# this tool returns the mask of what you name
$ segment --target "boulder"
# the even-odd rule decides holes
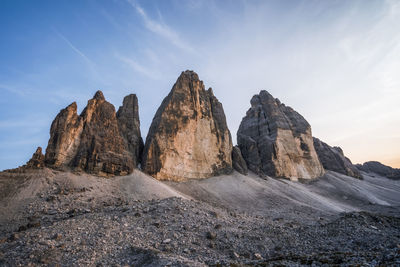
[[[235,170],[244,175],[246,175],[248,174],[248,170],[246,162],[243,157],[239,147],[238,146],[234,146],[232,150],[232,165]]]
[[[103,176],[116,175],[124,175],[132,172],[136,165],[137,158],[135,149],[140,150],[140,148],[134,148],[134,140],[141,140],[140,131],[129,133],[138,123],[138,114],[127,110],[134,109],[134,101],[129,101],[135,97],[129,96],[121,108],[120,119],[118,121],[114,106],[106,101],[101,91],[97,91],[95,95],[88,103],[86,107],[79,116],[77,113],[77,107],[75,102],[64,109],[58,114],[52,124],[50,132],[50,137],[46,151],[45,160],[46,165],[53,168],[81,170],[89,173]],[[133,119],[133,122],[128,122],[129,118]],[[135,139],[132,135],[138,135]]]
[[[377,161],[369,161],[362,164],[356,164],[355,166],[361,171],[369,173],[373,173],[389,178],[389,179],[400,180],[400,169],[391,167],[383,164]]]
[[[185,71],[180,75],[169,94],[162,102],[153,119],[147,136],[143,154],[142,169],[147,173],[160,180],[169,180],[178,181],[188,179],[204,178],[232,172],[232,161],[231,157],[232,149],[231,135],[227,126],[224,111],[222,105],[214,95],[212,89],[205,90],[203,83],[194,71]]]
[[[249,169],[261,176],[268,175],[268,176],[288,178],[296,181],[298,178],[309,179],[320,177],[324,174],[324,170],[319,160],[314,148],[311,128],[308,122],[298,113],[291,108],[286,106],[263,89],[259,94],[254,96],[251,100],[251,107],[247,112],[240,125],[237,135],[237,141],[243,156]]]
[[[360,172],[358,170],[344,154],[340,147],[332,147],[318,139],[318,138],[313,137],[314,146],[320,161],[325,169],[333,171],[347,175],[355,178],[362,179]]]

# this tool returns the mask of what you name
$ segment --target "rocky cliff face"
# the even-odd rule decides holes
[[[232,152],[232,165],[235,170],[242,174],[246,175],[248,174],[248,170],[246,162],[243,157],[240,149],[238,146],[234,146]]]
[[[340,173],[360,179],[363,178],[358,170],[344,154],[340,147],[332,147],[317,138],[313,138],[314,146],[320,161],[325,169],[333,171]]]
[[[359,170],[370,173],[375,173],[379,175],[384,176],[391,179],[400,180],[400,169],[390,167],[376,161],[368,161],[370,162],[366,162],[363,164],[357,164],[355,165]]]
[[[238,144],[249,169],[261,175],[267,175],[277,177],[283,177],[295,180],[299,178],[309,179],[318,177],[324,174],[324,170],[319,160],[314,148],[310,125],[302,116],[291,108],[284,105],[279,100],[272,97],[268,92],[263,90],[259,95],[255,95],[251,100],[251,107],[247,112],[240,125],[237,135]]]
[[[33,169],[43,168],[44,166],[44,158],[45,158],[43,154],[42,153],[42,148],[40,147],[38,147],[35,152],[32,156],[32,158],[28,161],[24,167],[27,168],[35,168]]]
[[[50,137],[46,151],[45,162],[46,166],[63,169],[72,168],[94,174],[106,176],[111,175],[122,175],[130,173],[136,165],[138,156],[136,151],[141,150],[134,145],[140,145],[140,130],[137,130],[139,120],[137,110],[137,102],[134,101],[135,97],[129,96],[124,100],[124,104],[120,109],[118,121],[114,106],[106,101],[101,91],[98,91],[92,99],[88,101],[87,107],[78,116],[76,103],[73,103],[61,111],[56,117],[52,124],[50,132]]]
[[[124,140],[127,145],[127,149],[131,154],[133,161],[135,167],[140,163],[144,144],[141,136],[140,127],[139,115],[138,102],[138,97],[134,94],[130,94],[124,98],[122,106],[118,109],[117,116],[119,130]]]
[[[160,180],[180,180],[198,178],[205,178],[224,173],[229,173],[232,169],[232,162],[231,158],[232,146],[231,136],[227,127],[225,115],[221,104],[213,94],[211,88],[206,91],[197,74],[192,71],[185,71],[180,75],[168,96],[163,101],[156,113],[149,130],[144,150],[142,167],[145,172]]]

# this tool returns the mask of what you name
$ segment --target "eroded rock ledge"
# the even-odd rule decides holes
[[[344,154],[342,149],[339,147],[332,147],[318,139],[319,138],[313,138],[315,148],[320,161],[325,169],[333,171],[347,175],[355,178],[362,179],[362,176],[358,170]]]
[[[393,168],[389,166],[383,164],[377,161],[369,161],[362,164],[356,164],[355,166],[361,171],[363,171],[369,173],[373,173],[390,178],[388,179],[400,180],[400,169],[398,168]]]

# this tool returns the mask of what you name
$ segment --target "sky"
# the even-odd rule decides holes
[[[381,0],[279,1],[170,0],[156,1],[122,0],[43,1],[1,0],[0,5],[0,170],[22,165],[31,157],[37,146],[47,147],[51,122],[60,110],[76,100],[79,113],[97,90],[102,90],[107,100],[118,109],[125,95],[134,93],[138,95],[142,135],[144,140],[154,114],[182,71],[189,69],[196,71],[207,88],[212,87],[215,94],[223,105],[234,144],[238,127],[250,105],[250,98],[261,90],[266,90],[305,117],[312,127],[312,134],[332,146],[340,146],[354,163],[376,160],[394,167],[400,167],[400,1]]]

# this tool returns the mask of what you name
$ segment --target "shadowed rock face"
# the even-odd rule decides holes
[[[355,165],[359,170],[370,173],[375,173],[379,175],[384,176],[391,179],[400,180],[400,169],[387,166],[379,162],[375,161],[368,161],[370,162],[366,162],[363,164],[357,164]]]
[[[232,146],[231,136],[226,124],[226,120],[222,105],[213,94],[211,88],[205,91],[203,83],[194,71],[185,71],[180,75],[168,96],[163,101],[156,113],[149,130],[143,154],[142,168],[147,173],[160,180],[180,180],[196,178],[205,178],[221,174],[232,172],[232,162],[231,158]]]
[[[291,108],[281,104],[279,100],[272,97],[268,92],[263,90],[259,95],[255,95],[251,100],[251,107],[247,112],[240,125],[237,135],[238,144],[249,169],[261,175],[265,175],[288,178],[295,180],[299,178],[309,179],[318,177],[324,174],[324,170],[319,160],[314,148],[310,125],[302,116]]]
[[[140,131],[135,130],[139,120],[137,112],[133,111],[137,108],[137,101],[129,101],[136,97],[129,96],[120,109],[120,121],[117,120],[115,109],[113,105],[106,101],[101,91],[98,91],[92,99],[88,101],[87,107],[82,111],[81,115],[77,116],[77,107],[75,102],[64,109],[58,114],[52,124],[50,132],[50,138],[46,151],[45,160],[46,166],[64,169],[69,168],[80,170],[99,175],[122,175],[130,173],[136,165],[138,156],[135,152],[141,148],[132,147],[136,144],[140,144]],[[132,136],[138,134],[137,139]]]
[[[325,169],[341,173],[350,176],[360,179],[363,178],[358,170],[344,154],[340,147],[332,147],[318,139],[318,138],[313,137],[314,146],[320,161]]]
[[[140,130],[139,112],[138,105],[138,97],[134,94],[130,94],[124,98],[122,106],[118,110],[117,114],[118,126],[121,134],[124,140],[127,145],[127,150],[132,154],[132,158],[135,166],[139,164],[141,160],[141,154],[144,146]]]
[[[240,173],[244,175],[246,175],[248,174],[248,170],[246,162],[243,157],[239,147],[238,146],[234,146],[232,150],[232,164],[234,169]]]

